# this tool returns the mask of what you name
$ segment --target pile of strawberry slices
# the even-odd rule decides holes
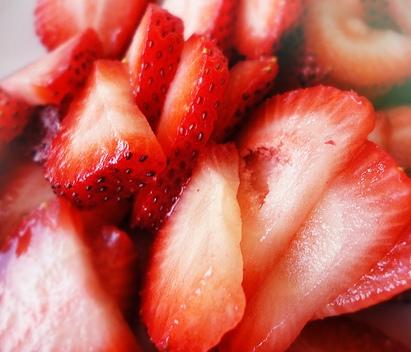
[[[49,53],[0,81],[0,351],[116,351],[327,352],[409,352],[405,345],[346,316],[411,290],[411,0],[284,0],[165,0],[157,2],[144,0],[37,0],[34,15],[35,32]]]

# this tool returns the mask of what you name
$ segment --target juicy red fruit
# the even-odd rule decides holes
[[[93,206],[100,203],[112,200],[118,201],[131,195],[139,188],[152,181],[155,175],[164,168],[164,155],[147,121],[135,104],[129,87],[127,74],[124,66],[120,62],[102,61],[97,61],[92,73],[84,90],[72,104],[68,113],[63,120],[61,130],[53,141],[49,159],[46,163],[46,176],[51,183],[54,190],[58,195],[64,196],[80,207]]]
[[[93,62],[101,55],[101,44],[96,33],[89,29],[79,34],[57,48],[42,58],[8,77],[4,80],[0,82],[0,86],[11,95],[31,105],[41,105],[54,104],[58,105],[63,99],[69,95],[74,95],[81,87],[84,83],[92,67]]]
[[[117,57],[124,52],[144,11],[148,0],[104,0],[100,1],[90,0],[37,0],[35,11],[35,22],[36,32],[43,44],[49,49],[53,49],[57,47],[79,33],[88,28],[93,28],[98,34],[102,42],[105,55],[111,57]]]
[[[134,226],[138,226],[148,229],[154,229],[159,227],[181,193],[183,186],[190,177],[192,168],[198,155],[205,147],[213,130],[219,112],[228,78],[227,60],[221,52],[212,41],[200,36],[193,36],[185,44],[177,72],[168,92],[157,130],[157,137],[168,159],[167,167],[154,184],[143,189],[138,194],[135,200],[132,221]]]
[[[132,42],[125,59],[128,65],[130,77],[130,81],[137,104],[148,120],[153,128],[155,128],[161,113],[167,91],[177,69],[178,64],[183,46],[183,25],[181,20],[154,4],[150,4],[135,34]]]

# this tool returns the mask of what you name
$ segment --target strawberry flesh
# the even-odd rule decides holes
[[[112,61],[98,61],[95,65],[92,73],[84,90],[72,104],[62,123],[61,129],[53,141],[49,158],[46,164],[46,175],[56,193],[67,198],[80,207],[89,207],[112,200],[117,201],[130,197],[135,191],[153,180],[154,176],[162,170],[165,162],[162,150],[145,118],[135,104],[129,87],[127,74],[125,68],[121,63]]]
[[[147,0],[105,0],[101,1],[87,0],[37,0],[35,11],[35,24],[36,32],[42,43],[49,49],[54,49],[74,36],[88,28],[93,28],[99,36],[102,42],[105,55],[109,57],[118,57],[123,54],[147,5]]]
[[[182,21],[165,10],[154,4],[150,4],[135,34],[132,42],[125,59],[128,65],[130,77],[130,81],[137,104],[148,120],[153,128],[155,128],[161,113],[167,91],[177,69],[178,64],[183,46],[183,26]]]
[[[58,105],[65,97],[74,95],[81,87],[84,83],[92,67],[93,61],[101,55],[101,44],[96,33],[92,30],[86,30],[71,39],[42,58],[17,72],[0,82],[0,86],[12,96],[25,102],[31,105],[41,105],[54,104]]]
[[[212,133],[222,102],[224,92],[228,79],[228,71],[226,58],[212,41],[200,36],[193,36],[185,44],[177,72],[168,92],[157,130],[157,138],[162,146],[168,160],[167,168],[157,179],[156,183],[141,190],[138,194],[135,201],[132,219],[133,226],[138,226],[150,230],[158,228],[169,213],[182,191],[183,186],[189,178],[197,157],[204,148]]]
[[[190,183],[177,204],[172,217],[161,230],[155,242],[143,293],[142,316],[152,340],[160,350],[175,351],[206,351],[218,344],[223,334],[234,327],[242,317],[245,304],[244,294],[241,286],[242,276],[242,261],[240,248],[241,232],[241,222],[240,211],[236,196],[239,183],[238,172],[238,154],[233,144],[224,146],[209,146],[200,158]]]

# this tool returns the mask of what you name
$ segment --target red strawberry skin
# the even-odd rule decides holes
[[[182,21],[165,10],[154,4],[149,4],[145,14],[135,34],[132,42],[125,59],[128,65],[131,85],[137,104],[152,126],[155,128],[161,113],[167,91],[177,69],[178,64],[183,46],[183,25]]]
[[[53,141],[49,158],[46,164],[46,175],[56,193],[72,201],[79,207],[89,207],[109,201],[119,201],[130,196],[139,188],[152,181],[154,176],[164,168],[164,156],[162,150],[145,118],[134,102],[129,86],[126,70],[122,63],[102,60],[97,62],[84,90],[72,104],[68,113],[64,118],[61,129]]]
[[[21,133],[26,125],[29,119],[31,114],[31,110],[29,105],[14,98],[4,90],[0,88],[0,152],[4,147]]]
[[[294,343],[287,351],[288,352],[357,352],[361,351],[376,352],[406,352],[410,350],[396,341],[390,339],[377,330],[361,323],[345,318],[339,318],[337,319],[329,319],[322,321],[318,321],[308,324]]]
[[[98,34],[102,42],[105,55],[109,57],[118,57],[124,53],[138,23],[147,5],[147,0],[105,0],[101,1],[87,0],[37,0],[35,11],[35,24],[36,32],[42,43],[49,49],[54,49],[82,31],[88,28],[93,28]]]
[[[235,65],[230,71],[230,76],[223,103],[222,108],[213,133],[213,138],[217,141],[224,141],[231,135],[251,110],[264,100],[271,91],[274,85],[274,80],[278,71],[277,59],[274,57],[255,60],[248,60],[242,61]]]
[[[411,180],[400,170],[389,155],[370,142],[366,144],[346,169],[334,180],[304,224],[296,234],[284,255],[253,296],[248,300],[245,314],[241,323],[229,337],[227,351],[254,351],[257,347],[261,351],[283,351],[292,343],[306,323],[331,299],[349,288],[393,247],[411,220]]]
[[[149,229],[154,229],[159,227],[182,192],[182,188],[189,178],[196,159],[199,154],[205,147],[210,137],[221,106],[224,92],[228,79],[228,71],[226,58],[212,41],[200,36],[193,36],[186,42],[175,78],[170,87],[156,134],[168,160],[167,168],[157,179],[156,183],[141,190],[135,200],[132,221],[133,225]]]
[[[258,58],[262,56],[271,56],[283,34],[296,24],[301,14],[303,5],[301,0],[291,0],[287,1],[275,0],[240,0],[237,19],[235,26],[234,35],[235,47],[241,54],[249,58]]]
[[[341,294],[323,308],[317,312],[316,317],[320,318],[354,312],[382,302],[391,298],[407,290],[411,289],[411,227],[409,227],[399,239],[395,246],[380,260],[372,268],[367,274],[363,275],[359,281],[345,292]]]
[[[138,254],[133,242],[128,234],[114,226],[104,226],[102,229],[89,239],[90,245],[92,249],[93,257],[97,271],[106,290],[116,301],[121,310],[125,313],[129,312],[135,303],[135,298],[137,294],[137,285],[136,280],[137,276],[136,267],[137,269]]]
[[[84,83],[92,67],[93,62],[101,55],[101,44],[96,33],[89,29],[79,34],[57,48],[42,58],[17,72],[0,82],[0,86],[11,95],[31,105],[42,105],[53,104],[58,105],[65,97],[74,95],[81,87]]]

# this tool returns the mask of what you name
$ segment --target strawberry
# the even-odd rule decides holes
[[[20,227],[18,231],[1,249],[0,260],[2,266],[0,300],[0,350],[5,351],[87,351],[139,351],[134,338],[113,301],[105,292],[96,274],[88,251],[84,244],[81,226],[69,206],[61,201],[55,201],[41,207],[31,215]]]
[[[218,344],[223,334],[234,327],[242,317],[245,301],[241,286],[242,276],[242,261],[240,248],[241,232],[241,222],[240,211],[236,197],[239,182],[238,173],[238,155],[234,145],[218,146],[210,145],[200,158],[190,183],[177,204],[173,215],[158,235],[154,244],[149,268],[143,293],[142,316],[152,340],[161,351],[206,351]]]
[[[106,290],[116,301],[123,312],[127,313],[133,306],[134,301],[137,294],[136,290],[137,286],[136,281],[137,276],[136,271],[138,255],[133,243],[127,234],[114,226],[104,226],[101,231],[94,234],[89,240],[93,255],[93,259],[96,265],[96,269]]]
[[[162,6],[173,14],[183,19],[184,23],[184,33],[186,40],[194,34],[203,35],[216,40],[219,47],[223,49],[228,48],[233,25],[234,13],[236,6],[236,0],[199,0],[195,1],[187,0],[164,0]]]
[[[409,63],[411,59],[411,38],[403,34],[390,29],[378,29],[368,26],[364,18],[364,7],[360,0],[344,1],[335,2],[335,1],[308,0],[304,27],[306,38],[306,45],[313,53],[317,62],[328,74],[325,81],[339,86],[352,88],[370,94],[378,94],[378,92],[401,82],[411,77],[411,67]]]
[[[14,234],[23,218],[40,205],[55,197],[44,177],[42,168],[31,162],[22,160],[16,165],[9,167],[2,165],[0,166],[5,175],[1,178],[0,195],[0,244],[10,235]]]
[[[243,225],[242,249],[244,257],[244,286],[247,294],[254,292],[259,283],[271,270],[323,193],[331,181],[347,164],[363,143],[373,127],[374,119],[374,112],[370,103],[353,92],[344,92],[335,88],[319,86],[312,88],[303,89],[276,96],[269,100],[255,114],[239,139],[240,155],[242,159],[241,170],[241,182],[238,196],[242,211]]]
[[[370,271],[361,277],[359,281],[345,292],[341,294],[319,310],[315,315],[319,318],[353,312],[357,311],[387,300],[404,291],[411,288],[411,227],[403,233],[394,247],[380,260],[372,267]]]
[[[391,339],[386,336],[379,331],[364,324],[345,318],[339,318],[337,319],[328,319],[324,321],[316,321],[306,326],[298,338],[287,352],[331,352],[357,352],[361,351],[374,352],[407,352],[409,350],[398,342]]]
[[[31,105],[59,104],[64,98],[77,92],[84,82],[88,75],[91,69],[93,61],[100,55],[101,45],[95,32],[91,30],[87,30],[72,39],[37,61],[20,70],[4,80],[0,82],[0,86],[11,95]]]
[[[278,71],[278,67],[276,58],[272,57],[258,60],[249,60],[241,61],[234,66],[230,71],[230,75],[227,87],[219,118],[216,123],[214,131],[214,139],[218,141],[223,141],[228,138],[252,109],[263,101],[270,92],[274,85],[274,80]]]
[[[168,159],[168,165],[166,169],[157,179],[156,183],[141,190],[135,199],[132,221],[133,225],[149,229],[154,229],[159,227],[177,199],[180,195],[183,186],[190,177],[192,168],[198,155],[204,148],[211,135],[222,102],[224,90],[228,80],[228,71],[226,58],[212,41],[200,36],[193,36],[185,43],[180,63],[175,77],[168,92],[157,130],[157,137]]]
[[[275,352],[285,350],[297,336],[301,330],[317,311],[333,298],[353,285],[381,258],[394,246],[402,232],[411,221],[411,181],[399,169],[391,157],[369,141],[361,149],[357,156],[344,171],[337,176],[323,194],[322,198],[306,219],[303,226],[298,230],[289,246],[275,267],[266,277],[264,282],[248,301],[243,320],[227,340],[227,351],[249,351],[254,350]]]
[[[18,100],[14,98],[4,90],[0,88],[0,153],[4,146],[6,145],[21,133],[26,125],[29,119],[31,114],[31,110],[29,106],[25,103]]]
[[[183,45],[183,25],[181,20],[154,4],[150,4],[135,34],[132,42],[125,59],[128,65],[131,84],[136,101],[141,110],[150,122],[151,126],[155,127],[161,114],[167,90],[175,74],[180,57]]]
[[[72,104],[68,113],[62,123],[61,129],[53,141],[49,158],[46,164],[46,175],[56,193],[71,200],[79,207],[91,207],[103,202],[127,198],[147,182],[152,182],[155,175],[164,168],[164,155],[146,119],[135,104],[129,87],[127,74],[125,68],[121,63],[112,61],[98,61],[83,91]]]
[[[105,0],[97,2],[93,0],[37,0],[35,10],[35,24],[36,32],[42,43],[49,49],[54,49],[74,36],[88,28],[93,28],[98,34],[102,42],[105,55],[111,57],[118,57],[124,52],[145,9],[147,4],[147,0]]]
[[[411,7],[411,0],[389,0],[388,3],[388,11],[392,17],[404,32],[411,35],[411,13],[409,10]]]
[[[273,52],[278,46],[280,40],[284,33],[296,25],[302,12],[303,0],[290,0],[286,1],[278,0],[240,0],[236,24],[235,23],[234,38],[235,47],[240,53],[249,58],[258,58],[262,56],[271,56]]]

